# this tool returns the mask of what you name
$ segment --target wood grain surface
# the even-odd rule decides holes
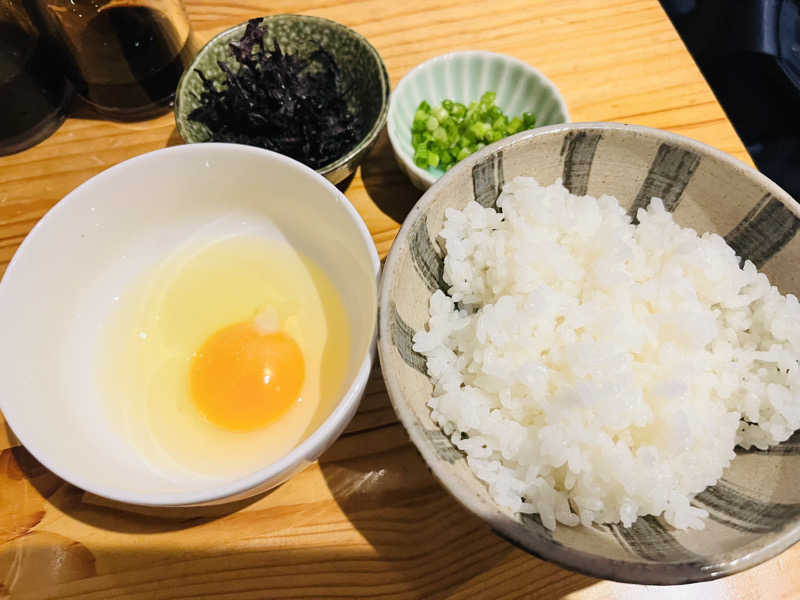
[[[248,598],[527,598],[585,600],[606,599],[787,599],[800,597],[800,547],[748,572],[716,582],[664,589],[597,581],[526,555],[495,536],[442,490],[410,444],[389,403],[379,371],[374,372],[358,414],[340,440],[317,463],[269,494],[227,507],[158,510],[119,505],[85,493],[50,474],[17,442],[7,427],[0,427],[0,596],[16,598],[133,599]],[[197,36],[204,41],[219,31],[253,16],[286,12],[314,14],[337,20],[364,34],[382,54],[394,86],[412,66],[438,54],[455,49],[479,48],[511,54],[541,69],[561,89],[575,121],[620,121],[662,128],[693,137],[750,162],[743,146],[656,0],[567,0],[439,1],[333,0],[314,2],[235,0],[185,0]],[[27,232],[55,202],[87,178],[127,158],[181,141],[170,114],[151,121],[129,124],[105,122],[84,116],[69,119],[50,139],[20,154],[0,158],[0,275]],[[402,220],[419,195],[396,167],[385,135],[344,192],[365,219],[381,256],[386,254]]]

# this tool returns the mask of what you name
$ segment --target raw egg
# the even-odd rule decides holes
[[[239,236],[186,246],[156,265],[118,298],[102,337],[100,360],[100,383],[112,422],[150,465],[164,474],[226,477],[246,474],[285,455],[325,419],[341,395],[348,370],[349,324],[347,312],[339,293],[320,267],[283,242],[257,236]]]
[[[245,431],[259,428],[277,419],[299,399],[305,371],[303,355],[297,343],[284,332],[263,331],[253,322],[242,322],[227,326],[212,335],[193,358],[190,371],[191,397],[208,420],[224,428]]]

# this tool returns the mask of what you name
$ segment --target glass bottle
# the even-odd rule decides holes
[[[65,118],[65,109],[70,99],[71,91],[64,74],[54,62],[54,54],[48,40],[43,37],[24,7],[13,0],[0,0],[0,155],[18,152],[43,140],[55,131]]]
[[[169,111],[179,79],[196,52],[196,44],[181,0],[27,0],[36,3],[51,35],[60,42],[68,58],[66,68],[77,93],[100,114],[113,119],[132,120],[148,118]]]

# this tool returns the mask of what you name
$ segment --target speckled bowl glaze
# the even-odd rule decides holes
[[[390,140],[398,164],[417,188],[425,190],[445,172],[438,169],[423,169],[414,164],[410,130],[416,109],[423,99],[434,105],[445,99],[450,99],[467,104],[478,100],[485,91],[493,91],[497,93],[496,103],[508,116],[517,116],[527,111],[537,115],[537,126],[543,126],[570,121],[565,102],[558,90],[541,72],[516,58],[487,51],[472,50],[455,52],[435,57],[415,67],[404,76],[393,92],[389,110],[387,127]]]
[[[339,23],[319,17],[287,14],[265,17],[262,26],[269,29],[264,41],[268,48],[276,39],[284,52],[306,56],[320,46],[332,54],[339,67],[343,85],[350,108],[364,116],[364,131],[360,142],[346,154],[316,170],[333,183],[338,183],[351,175],[372,147],[385,123],[389,105],[390,83],[385,66],[377,51],[363,36]],[[196,71],[200,71],[211,81],[224,81],[224,75],[217,62],[222,61],[237,69],[238,65],[229,48],[229,42],[240,39],[246,27],[246,22],[224,31],[213,38],[202,48],[185,72],[178,85],[174,110],[177,129],[185,141],[190,143],[210,141],[210,132],[203,124],[190,120],[188,116],[199,104],[199,96],[203,89],[202,82]]]
[[[443,258],[437,239],[447,207],[461,208],[471,199],[492,207],[505,182],[521,175],[534,176],[544,185],[560,178],[574,194],[611,194],[632,211],[658,196],[681,225],[721,234],[739,255],[753,261],[783,293],[800,294],[800,205],[766,177],[728,155],[696,141],[659,130],[621,124],[587,123],[551,126],[520,133],[488,147],[457,164],[423,195],[406,219],[386,261],[380,292],[379,349],[382,369],[393,406],[415,445],[440,482],[465,506],[488,523],[502,537],[535,555],[592,576],[645,584],[677,584],[713,579],[747,569],[785,550],[800,538],[800,434],[766,451],[740,449],[719,483],[697,495],[693,503],[709,512],[705,530],[676,531],[656,517],[640,517],[629,529],[619,525],[569,528],[560,525],[554,533],[543,527],[538,516],[521,518],[498,506],[468,467],[465,459],[431,419],[427,402],[433,392],[424,357],[412,350],[412,333],[426,326],[430,293],[445,286],[442,278]]]

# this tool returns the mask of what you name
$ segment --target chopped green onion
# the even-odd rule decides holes
[[[523,120],[523,128],[528,129],[534,127],[536,122],[536,116],[529,112],[524,112],[522,116]]]
[[[477,139],[484,139],[491,130],[491,125],[486,122],[477,122],[470,125],[469,130]]]
[[[447,111],[440,105],[432,108],[431,112],[436,119],[441,123],[447,119],[449,115]]]
[[[496,93],[488,90],[480,97],[479,101],[465,104],[448,99],[443,100],[440,104],[432,106],[426,101],[421,102],[414,114],[411,129],[415,164],[422,168],[436,168],[447,171],[455,164],[486,145],[523,130],[533,128],[536,123],[536,116],[529,112],[509,119],[495,103]]]

